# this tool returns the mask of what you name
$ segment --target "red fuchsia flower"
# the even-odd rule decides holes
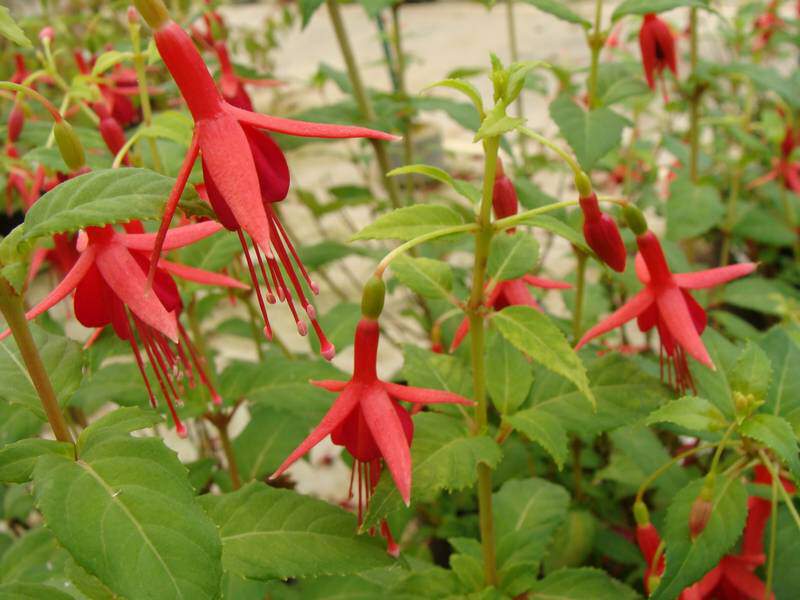
[[[241,77],[235,73],[225,42],[217,41],[212,45],[219,61],[221,73],[219,80],[219,87],[223,97],[230,105],[253,112],[253,106],[251,98],[246,90],[245,85],[265,87],[273,87],[282,85],[280,81],[269,79],[254,79]]]
[[[680,393],[694,386],[687,362],[687,354],[713,370],[714,365],[700,337],[707,323],[705,310],[693,299],[688,290],[710,288],[752,273],[757,265],[753,263],[745,263],[684,274],[673,274],[670,270],[658,239],[645,225],[637,236],[638,253],[636,257],[636,275],[645,287],[615,312],[586,332],[575,348],[581,348],[593,339],[636,318],[639,329],[644,332],[656,327],[660,340],[660,360],[663,380],[665,361],[668,369],[667,379]]]
[[[97,85],[108,110],[121,127],[125,128],[138,123],[141,119],[140,111],[133,103],[130,97],[139,94],[138,81],[135,70],[118,64],[113,67],[112,71],[103,77],[103,82]],[[83,52],[77,51],[72,54],[76,64],[81,74],[90,75],[97,57],[92,55],[87,62]]]
[[[484,305],[498,311],[508,306],[517,305],[529,306],[539,311],[543,310],[527,287],[531,286],[543,289],[570,289],[570,284],[528,274],[516,279],[502,281],[488,282],[485,289]],[[505,174],[502,165],[498,159],[498,166],[494,184],[492,201],[494,214],[499,220],[517,214],[518,208],[518,197],[512,181]],[[469,331],[469,319],[465,317],[460,324],[450,345],[450,353],[456,350]],[[516,229],[510,228],[507,233],[512,234]]]
[[[17,84],[22,84],[29,74],[25,62],[24,56],[19,53],[15,53],[14,57],[15,65],[15,70],[8,81]]]
[[[120,124],[112,115],[105,104],[101,102],[96,102],[92,104],[92,109],[99,118],[98,129],[108,149],[113,156],[116,156],[124,146],[126,142],[124,130]],[[129,165],[130,161],[126,153],[122,160],[123,164]]]
[[[775,179],[779,179],[783,184],[785,188],[797,194],[800,194],[800,162],[792,162],[792,155],[798,143],[799,136],[792,126],[787,126],[781,145],[779,158],[775,160],[773,169],[764,175],[751,182],[748,186],[749,190]]]
[[[778,0],[773,0],[767,7],[765,11],[756,18],[753,25],[754,29],[755,39],[753,43],[753,49],[757,51],[761,50],[767,46],[775,33],[785,25],[784,21],[778,16]]]
[[[644,18],[639,34],[639,39],[642,56],[642,60],[646,78],[650,88],[655,91],[656,77],[661,78],[664,69],[668,68],[677,77],[677,65],[674,36],[667,24],[653,13],[647,13]],[[665,101],[667,100],[665,91]]]
[[[596,194],[593,192],[588,196],[579,199],[581,209],[584,217],[583,230],[584,238],[587,244],[609,267],[618,272],[624,272],[627,259],[627,252],[617,225],[611,216],[601,211]]]
[[[189,35],[171,19],[161,0],[136,0],[136,7],[154,30],[154,39],[161,55],[188,106],[196,125],[192,141],[167,204],[153,252],[157,256],[193,164],[200,153],[207,193],[220,222],[229,230],[236,231],[242,244],[265,324],[265,335],[271,335],[266,309],[255,268],[250,260],[244,233],[251,237],[265,285],[267,302],[273,297],[270,280],[280,301],[287,301],[301,335],[305,335],[308,329],[295,308],[291,290],[283,278],[279,261],[285,270],[298,301],[305,311],[320,340],[321,354],[330,360],[336,351],[325,337],[317,321],[315,310],[303,290],[295,265],[313,293],[318,293],[271,204],[286,198],[290,180],[288,166],[281,150],[263,130],[307,137],[338,138],[363,137],[386,140],[396,139],[388,134],[364,128],[301,122],[256,113],[233,106],[223,99]]]
[[[377,482],[381,467],[385,463],[402,498],[407,505],[410,501],[412,477],[410,446],[413,435],[413,422],[407,410],[400,402],[416,404],[433,404],[446,403],[472,405],[471,401],[451,392],[406,386],[382,381],[377,376],[376,365],[379,336],[379,325],[377,320],[365,317],[356,326],[353,375],[349,381],[311,381],[315,386],[340,394],[320,423],[280,466],[270,478],[276,478],[313,447],[330,434],[333,443],[345,447],[354,459],[353,469],[358,488],[358,508],[359,524]]]
[[[177,317],[182,309],[180,296],[171,275],[203,284],[242,288],[248,287],[232,278],[159,259],[152,291],[147,288],[146,274],[150,266],[149,256],[155,242],[155,234],[118,232],[109,225],[102,227],[90,227],[78,238],[79,257],[58,285],[39,303],[26,313],[26,319],[30,320],[50,309],[74,291],[73,309],[77,320],[86,327],[102,328],[110,324],[118,337],[129,342],[153,407],[156,403],[138,344],[143,346],[179,434],[185,436],[185,430],[175,410],[175,404],[180,402],[179,390],[183,387],[176,374],[194,387],[196,375],[206,387],[215,403],[222,401],[205,373],[203,361]],[[164,249],[174,249],[185,246],[219,231],[220,226],[212,221],[172,229],[164,242]],[[133,231],[142,231],[141,226],[135,223],[125,227]],[[0,340],[11,334],[8,330],[0,334]]]

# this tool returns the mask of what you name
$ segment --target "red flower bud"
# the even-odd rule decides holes
[[[596,194],[592,192],[590,196],[580,198],[580,205],[584,215],[583,231],[585,240],[591,249],[609,266],[617,272],[623,272],[625,268],[627,253],[617,225],[611,217],[600,210]]]
[[[7,132],[8,140],[13,143],[17,141],[20,135],[24,125],[25,118],[23,109],[19,104],[15,104],[12,109],[8,117]]]
[[[696,539],[705,529],[709,521],[712,514],[713,506],[711,500],[705,497],[705,493],[701,493],[695,500],[690,510],[689,521],[689,529],[692,540]]]
[[[54,29],[50,26],[46,26],[39,32],[38,37],[43,41],[52,41],[54,38]]]
[[[499,219],[511,216],[516,214],[518,210],[518,197],[512,181],[506,176],[500,159],[498,157],[497,164],[497,168],[493,190],[492,203],[495,216]]]

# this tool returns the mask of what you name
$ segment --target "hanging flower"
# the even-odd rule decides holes
[[[670,270],[658,239],[645,225],[637,235],[638,253],[636,259],[636,275],[645,287],[615,312],[586,332],[575,348],[580,348],[593,339],[636,318],[639,329],[645,333],[655,327],[659,334],[661,351],[660,356],[662,379],[666,379],[681,393],[694,386],[687,362],[687,354],[713,370],[714,365],[700,337],[706,325],[707,319],[704,309],[693,299],[688,290],[709,288],[752,273],[757,265],[753,263],[745,263],[685,274],[673,274]]]
[[[149,257],[156,235],[144,233],[121,233],[109,225],[102,227],[89,227],[78,238],[78,258],[58,285],[39,303],[25,314],[28,321],[50,309],[74,291],[74,310],[77,320],[86,327],[102,328],[110,324],[119,338],[129,342],[147,389],[151,405],[156,407],[156,399],[147,376],[139,345],[143,346],[179,434],[185,436],[185,429],[175,410],[175,404],[179,402],[180,379],[186,379],[191,387],[195,384],[195,374],[207,388],[215,403],[222,401],[205,373],[203,361],[177,317],[182,309],[180,296],[171,275],[204,284],[246,288],[244,284],[232,278],[160,259],[156,268],[152,291],[147,289],[146,274],[150,266]],[[174,249],[185,246],[219,231],[220,226],[212,221],[171,229],[164,243],[164,249]],[[134,224],[127,227],[133,231],[141,231],[140,226]],[[0,334],[0,340],[11,334],[8,330]]]
[[[792,191],[796,194],[800,194],[800,162],[792,160],[792,155],[798,143],[799,136],[792,126],[787,125],[780,149],[780,156],[774,160],[774,167],[769,172],[753,181],[748,185],[748,189],[752,189],[777,178],[784,186],[788,190]]]
[[[364,128],[302,122],[255,113],[234,106],[224,100],[189,35],[171,19],[161,0],[136,0],[136,7],[154,30],[155,42],[195,121],[195,132],[174,188],[168,202],[153,252],[157,256],[193,164],[200,153],[202,160],[204,179],[210,202],[222,224],[239,235],[265,324],[265,334],[270,337],[271,331],[255,268],[250,260],[244,232],[251,237],[266,290],[267,304],[273,295],[269,280],[276,289],[277,299],[288,303],[301,335],[305,335],[308,329],[295,308],[292,293],[281,272],[282,265],[290,281],[297,300],[305,311],[320,340],[321,354],[330,360],[336,351],[325,337],[316,319],[316,313],[303,290],[296,268],[312,292],[318,293],[271,204],[286,198],[290,177],[283,151],[262,130],[306,137],[339,138],[363,137],[390,140],[395,136]]]
[[[640,45],[644,70],[649,87],[654,90],[657,77],[661,78],[664,69],[669,69],[677,77],[677,64],[674,37],[668,25],[656,15],[652,13],[647,13],[644,18],[639,34]],[[667,100],[665,92],[665,101]]]
[[[364,316],[358,324],[355,339],[353,375],[349,381],[312,381],[315,386],[340,394],[320,423],[280,466],[270,478],[276,478],[313,447],[329,435],[334,443],[345,447],[354,458],[352,482],[357,484],[359,525],[376,484],[383,464],[387,467],[402,498],[406,504],[410,503],[412,472],[410,446],[413,435],[413,422],[408,411],[400,402],[406,402],[419,405],[445,403],[472,405],[471,401],[451,392],[406,386],[382,381],[377,376],[376,365],[379,336],[378,320]],[[382,528],[384,536],[390,535],[384,522]]]

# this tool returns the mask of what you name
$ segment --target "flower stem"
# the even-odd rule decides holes
[[[771,594],[774,577],[774,570],[776,554],[777,530],[777,515],[778,487],[783,485],[778,478],[772,478],[771,499],[770,539],[768,553],[767,567],[766,572],[765,593],[764,598],[772,598]]]
[[[597,103],[597,89],[599,66],[599,59],[603,44],[603,38],[601,29],[602,19],[602,0],[595,0],[595,18],[593,32],[588,35],[589,44],[591,55],[591,61],[587,89],[588,106],[590,110],[596,107]]]
[[[241,480],[235,455],[228,432],[228,421],[226,418],[224,422],[215,423],[218,431],[220,443],[224,452],[228,466],[232,489],[237,491],[241,486]]]
[[[698,12],[697,8],[690,8],[690,62],[691,68],[690,79],[692,86],[690,101],[690,173],[691,181],[696,183],[699,178],[698,163],[699,165],[699,128],[701,95],[696,78],[697,73],[699,41],[698,34]]]
[[[585,294],[586,264],[588,258],[585,252],[576,247],[574,249],[577,261],[576,272],[576,284],[572,326],[575,343],[579,340],[582,332],[583,309]]]
[[[527,219],[550,212],[578,205],[578,199],[553,203],[540,207],[521,212],[515,215],[494,221],[493,228],[497,231],[502,231],[524,223]],[[598,196],[598,201],[623,205],[627,204],[627,199],[608,196]]]
[[[136,73],[143,121],[146,127],[150,126],[152,122],[152,111],[145,68],[145,55],[141,52],[140,23],[129,23],[129,31],[133,52],[133,60]],[[149,145],[152,157],[154,169],[160,173],[164,173],[163,166],[155,138],[148,136]]]
[[[50,114],[54,122],[59,122],[63,119],[58,109],[50,101],[37,91],[29,87],[7,81],[2,81],[0,84],[0,89],[6,89],[20,93],[31,97],[43,106]]]
[[[474,223],[470,223],[441,229],[416,237],[402,244],[388,253],[380,262],[376,268],[374,273],[376,277],[380,278],[385,270],[394,259],[422,243],[452,234],[477,231],[479,226]]]
[[[45,413],[55,436],[57,440],[73,444],[73,438],[58,404],[54,390],[34,341],[19,297],[5,279],[0,278],[0,310],[5,318],[19,349],[30,378],[39,396]]]
[[[519,63],[519,54],[518,41],[514,11],[514,6],[515,0],[506,0],[506,17],[507,33],[509,41],[510,57],[512,63]],[[524,119],[524,105],[523,94],[521,91],[515,102],[517,117]],[[520,134],[518,137],[521,158],[524,164],[526,149],[526,140],[525,136]]]
[[[370,125],[377,119],[370,99],[363,84],[337,0],[326,0],[330,18],[347,70],[349,80],[353,89],[353,94],[363,117]],[[370,139],[381,173],[381,181],[393,207],[398,208],[401,204],[395,182],[387,174],[391,169],[384,141]]]
[[[777,486],[782,498],[794,520],[799,531],[800,529],[800,516],[789,493],[787,491],[782,484]],[[779,474],[778,470],[768,457],[764,451],[760,449],[758,453],[762,463],[767,469],[774,480],[779,478]]]
[[[572,170],[575,176],[576,176],[583,171],[577,162],[569,153],[547,138],[525,127],[519,127],[517,131],[539,142],[557,153],[569,166]]]
[[[467,310],[470,325],[471,357],[475,406],[474,433],[478,435],[485,433],[488,425],[488,403],[486,389],[485,358],[485,336],[483,303],[490,244],[495,231],[491,219],[492,198],[497,164],[497,154],[500,140],[496,137],[491,137],[484,141],[485,160],[482,198],[477,220],[476,240],[472,284]],[[497,584],[496,556],[493,515],[492,510],[492,475],[490,467],[481,462],[478,466],[478,485],[479,519],[483,556],[485,584],[492,587]]]
[[[393,30],[392,40],[395,57],[395,64],[397,91],[402,101],[408,104],[408,112],[403,119],[403,127],[404,161],[406,165],[414,164],[413,149],[413,126],[412,111],[406,87],[406,62],[403,50],[400,17],[401,2],[393,5],[391,9]],[[405,179],[407,202],[410,206],[414,200],[414,175],[409,173]]]

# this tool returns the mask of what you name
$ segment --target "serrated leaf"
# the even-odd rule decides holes
[[[623,130],[629,121],[607,108],[603,107],[586,112],[580,107],[567,95],[562,95],[550,104],[550,116],[556,122],[562,135],[572,148],[582,168],[588,172],[611,150],[619,146]]]
[[[0,447],[0,482],[9,483],[24,483],[30,480],[32,472],[37,460],[42,456],[50,454],[60,455],[69,458],[74,458],[73,444],[51,440],[31,438],[22,440]]]
[[[125,434],[150,427],[162,421],[161,415],[153,410],[148,410],[137,407],[123,407],[109,412],[83,430],[78,438],[77,447],[79,454],[98,441],[109,435]]]
[[[561,20],[571,23],[580,25],[586,29],[591,28],[591,22],[577,14],[567,7],[564,2],[560,2],[555,0],[524,0],[524,2],[533,6],[544,12],[548,13]]]
[[[48,526],[81,567],[95,575],[113,591],[132,600],[143,598],[218,598],[221,574],[219,536],[213,524],[195,502],[194,492],[176,455],[157,438],[132,438],[125,435],[107,436],[90,446],[77,461],[51,456],[41,458],[33,471],[36,500]]]
[[[502,590],[513,597],[525,592],[535,580],[535,575],[555,532],[565,520],[570,499],[569,493],[561,486],[542,479],[533,478],[522,480],[511,480],[505,483],[500,490],[493,495],[493,508],[497,546],[498,576]]]
[[[242,477],[245,481],[258,480],[274,472],[304,437],[311,424],[309,420],[290,412],[277,410],[271,407],[255,406],[251,410],[251,417],[244,429],[233,441],[234,454]]]
[[[800,457],[797,439],[791,425],[784,419],[778,416],[760,413],[747,418],[742,424],[739,429],[740,434],[753,439],[769,447],[791,471],[795,478],[800,479]]]
[[[0,600],[73,600],[72,596],[52,586],[32,583],[18,583],[0,585]]]
[[[494,335],[488,349],[488,354],[491,358],[491,367],[486,374],[486,386],[495,407],[502,415],[507,415],[516,411],[527,398],[533,379],[531,366],[521,353],[500,335]]]
[[[474,138],[476,142],[487,138],[501,136],[506,133],[514,130],[525,122],[524,118],[510,116],[506,114],[506,108],[504,103],[499,103],[484,118]]]
[[[659,585],[651,596],[651,600],[665,600],[674,598],[684,589],[698,580],[716,565],[720,559],[733,547],[742,532],[747,514],[747,491],[738,478],[718,478],[715,486],[711,516],[704,530],[692,541],[689,529],[689,517],[690,511],[704,484],[702,479],[693,481],[676,494],[668,509],[663,534],[666,547],[666,567]]]
[[[532,270],[536,264],[538,257],[539,245],[535,238],[529,234],[521,231],[517,231],[512,234],[501,234],[493,237],[488,262],[488,270],[491,277],[498,281],[508,280],[518,278]]]
[[[681,178],[674,181],[670,187],[670,196],[666,204],[667,212],[667,237],[675,241],[701,235],[719,224],[725,213],[725,208],[722,204],[718,190],[710,185],[697,185],[687,179]]]
[[[5,6],[0,6],[0,35],[21,47],[30,48],[32,44],[20,27],[19,27],[11,16],[9,8]]]
[[[526,218],[521,224],[537,227],[551,232],[565,239],[582,250],[585,253],[591,256],[595,256],[593,251],[587,245],[581,233],[566,223],[548,215],[536,215],[531,217]]]
[[[567,341],[563,333],[542,313],[530,307],[524,306],[510,306],[492,315],[492,322],[504,337],[520,350],[549,369],[572,381],[591,403],[596,406],[595,396],[590,389],[584,366]]]
[[[644,422],[648,425],[666,422],[675,424],[690,430],[705,432],[717,430],[726,423],[725,417],[719,409],[706,399],[696,396],[686,396],[669,402],[650,414]]]
[[[54,389],[59,405],[64,406],[81,382],[83,361],[79,344],[63,336],[52,334],[32,324],[31,332],[43,363]],[[0,341],[0,398],[5,398],[8,402],[22,404],[39,416],[44,416],[39,396],[35,388],[13,337]]]
[[[800,377],[796,374],[800,373],[800,346],[791,338],[786,329],[776,327],[770,330],[758,343],[767,355],[773,370],[773,374],[767,396],[766,409],[779,415],[788,414],[800,406]]]
[[[394,260],[391,265],[392,272],[402,283],[421,296],[436,299],[450,298],[453,284],[453,275],[451,267],[445,262],[422,257],[418,258],[402,256]]]
[[[612,20],[615,21],[627,15],[643,15],[647,13],[660,13],[680,7],[686,7],[709,8],[708,2],[704,0],[626,0],[617,7],[612,15]]]
[[[24,240],[63,232],[74,231],[89,226],[100,226],[111,223],[122,223],[137,219],[146,220],[160,219],[166,200],[174,184],[174,179],[146,169],[136,168],[94,170],[64,182],[43,195],[26,214]],[[184,193],[183,200],[188,199],[195,195],[190,185]]]
[[[387,174],[389,176],[397,176],[409,174],[420,174],[441,182],[449,186],[473,204],[478,204],[481,199],[481,191],[475,186],[465,181],[453,178],[450,174],[440,168],[433,166],[421,164],[414,164],[401,167],[394,169]]]
[[[252,483],[235,492],[221,496],[204,496],[201,500],[207,512],[218,526],[223,546],[222,560],[226,571],[248,578],[261,580],[318,575],[348,574],[390,564],[391,560],[376,540],[366,536],[356,536],[356,519],[354,515],[328,503],[286,490],[271,488],[259,483]]]
[[[751,394],[758,400],[765,400],[769,389],[772,376],[772,370],[768,356],[761,348],[752,342],[748,342],[736,361],[735,365],[729,376],[730,387],[732,391],[744,394]]]
[[[422,235],[438,231],[445,228],[464,224],[461,216],[451,208],[440,205],[416,205],[397,209],[379,217],[353,236],[351,240],[388,239],[409,240]]]
[[[633,589],[599,569],[584,567],[583,568],[565,569],[554,572],[535,584],[528,595],[530,600],[638,600],[640,597]]]
[[[456,491],[473,484],[477,477],[476,467],[481,462],[493,467],[498,464],[502,456],[501,449],[493,439],[485,435],[475,436],[466,431],[462,419],[429,412],[417,414],[414,419],[415,431],[411,448],[412,462],[412,502],[432,501],[442,490]],[[402,508],[404,504],[388,472],[384,472],[372,497],[362,530],[377,525],[385,516]]]
[[[413,345],[407,345],[403,347],[404,363],[402,373],[408,384],[412,386],[436,389],[453,392],[468,398],[472,396],[472,382],[470,373],[464,363],[454,356],[429,351]]]
[[[568,450],[567,446],[568,442],[567,433],[561,425],[556,417],[545,411],[535,407],[515,413],[506,420],[515,429],[540,446],[551,455],[559,470],[562,469],[567,456]]]

